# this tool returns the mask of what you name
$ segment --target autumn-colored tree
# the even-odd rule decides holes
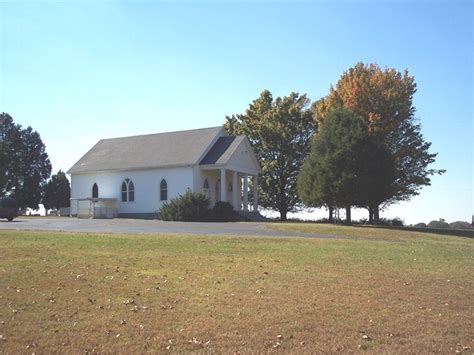
[[[306,95],[300,95],[296,93],[291,93],[287,96],[274,99],[270,91],[266,90],[261,93],[260,97],[252,102],[244,114],[227,116],[225,126],[228,132],[233,135],[247,135],[260,162],[262,171],[259,181],[259,201],[262,206],[279,212],[281,220],[287,220],[287,213],[298,210],[301,204],[297,191],[297,177],[302,163],[308,152],[311,138],[314,132],[314,121],[309,107],[310,103]]]
[[[394,69],[387,68],[381,69],[378,65],[358,63],[352,68],[343,73],[335,88],[331,87],[327,96],[314,103],[312,109],[317,122],[323,122],[329,111],[342,106],[367,120],[369,133],[386,146],[392,156],[395,166],[395,179],[387,190],[392,192],[377,205],[366,206],[369,210],[370,220],[378,221],[378,213],[380,205],[384,207],[398,201],[408,200],[419,193],[422,187],[430,184],[430,176],[443,173],[445,170],[429,169],[429,165],[433,163],[437,154],[428,152],[431,144],[425,141],[421,133],[421,126],[415,115],[416,110],[413,104],[413,97],[416,92],[416,84],[413,77],[406,70],[402,73]]]

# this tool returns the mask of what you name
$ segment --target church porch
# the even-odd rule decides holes
[[[201,166],[201,188],[197,190],[203,193],[210,198],[212,206],[218,201],[229,202],[233,207],[235,211],[258,211],[258,195],[257,191],[258,183],[258,174],[251,174],[247,172],[229,169],[225,167],[221,167],[209,166],[210,167]]]

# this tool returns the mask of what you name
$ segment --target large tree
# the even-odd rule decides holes
[[[302,200],[306,205],[316,207],[322,206],[344,208],[346,209],[346,222],[351,224],[351,206],[359,206],[367,204],[370,198],[378,201],[382,192],[376,183],[372,182],[373,169],[377,167],[382,168],[381,173],[375,177],[385,183],[387,179],[393,178],[393,173],[384,146],[376,142],[374,138],[369,135],[366,121],[349,110],[340,108],[331,110],[313,138],[309,155],[305,160],[298,178],[298,191]]]
[[[3,112],[0,116],[0,195],[6,195],[6,184],[10,177],[9,175],[13,173],[10,167],[11,165],[11,161],[15,159],[14,154],[10,154],[15,151],[15,147],[19,146],[21,141],[20,136],[20,131],[19,127],[15,125],[11,116]]]
[[[259,180],[259,201],[263,207],[280,212],[280,220],[286,220],[288,212],[297,211],[301,206],[301,202],[297,193],[297,177],[302,163],[308,152],[311,138],[315,129],[315,123],[309,108],[310,102],[307,96],[292,92],[287,96],[274,99],[271,93],[266,90],[261,93],[260,97],[252,102],[244,114],[227,116],[225,125],[228,132],[233,135],[246,135],[249,139],[260,162],[262,169],[262,174]]]
[[[47,210],[54,208],[54,209],[58,209],[62,207],[68,207],[70,204],[70,184],[67,178],[65,173],[59,170],[57,174],[53,175],[49,181],[45,184],[44,188],[44,192],[42,201],[45,208]]]
[[[378,206],[388,200],[393,196],[394,183],[396,178],[395,161],[393,156],[387,147],[378,137],[371,135],[367,135],[365,141],[356,149],[359,156],[358,177],[359,175],[359,194],[357,202],[355,206],[369,209],[369,223],[374,223],[374,215],[378,224]]]
[[[387,68],[381,69],[378,65],[358,63],[352,68],[343,73],[335,88],[331,87],[328,95],[313,104],[312,108],[317,122],[323,122],[330,110],[339,107],[349,109],[366,120],[368,125],[368,132],[388,148],[395,165],[395,178],[388,190],[392,192],[376,205],[366,206],[370,213],[370,218],[374,217],[377,222],[379,207],[384,207],[394,202],[407,200],[418,194],[422,187],[430,184],[430,175],[444,173],[444,170],[430,169],[429,165],[433,163],[437,154],[428,152],[431,144],[425,141],[421,133],[421,126],[415,115],[416,110],[413,104],[413,97],[416,92],[416,84],[413,77],[406,70],[402,73],[394,69]]]
[[[8,195],[16,199],[18,207],[23,209],[27,207],[37,209],[42,197],[42,189],[43,185],[49,177],[51,172],[51,164],[43,143],[39,134],[30,127],[24,129],[19,125],[14,124],[13,120],[10,115],[3,113],[0,116],[0,132],[2,137],[0,141],[0,172],[3,176],[0,180],[0,191],[2,195]]]

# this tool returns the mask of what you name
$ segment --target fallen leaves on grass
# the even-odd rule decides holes
[[[210,344],[210,340],[204,342],[199,340],[195,337],[191,338],[193,339],[188,340],[189,345],[190,344],[202,346],[208,346]]]

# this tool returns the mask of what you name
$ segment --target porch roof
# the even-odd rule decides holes
[[[229,161],[233,154],[240,144],[245,138],[245,136],[224,136],[219,138],[213,146],[199,164],[202,165],[224,165]]]

